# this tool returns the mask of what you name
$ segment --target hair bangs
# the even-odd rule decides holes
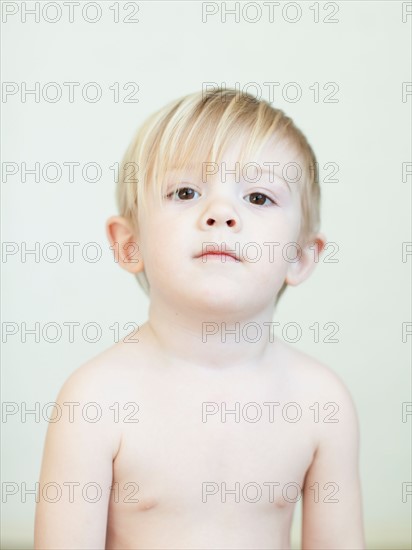
[[[208,163],[219,166],[227,149],[235,143],[241,143],[238,161],[242,167],[253,158],[276,132],[280,135],[284,133],[289,123],[282,111],[273,109],[267,102],[260,102],[251,96],[226,90],[222,98],[216,92],[202,97],[197,93],[197,102],[193,102],[192,96],[187,96],[187,101],[182,101],[165,121],[153,129],[156,138],[150,141],[150,149],[146,158],[146,171],[140,173],[144,181],[144,185],[139,187],[143,192],[138,202],[141,206],[145,205],[145,197],[150,196],[155,201],[156,207],[160,207],[165,196],[169,173],[183,173],[189,170],[204,174],[203,167]],[[282,120],[287,122],[282,124]]]

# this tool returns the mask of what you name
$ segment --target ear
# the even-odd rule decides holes
[[[143,262],[141,252],[139,248],[137,235],[135,235],[129,222],[124,217],[118,216],[111,216],[106,223],[106,233],[112,249],[114,253],[115,262],[119,264],[122,268],[131,273],[136,274],[144,270]]]
[[[297,249],[297,260],[289,263],[287,274],[285,281],[288,285],[297,286],[308,278],[317,264],[326,244],[326,238],[323,234],[319,233],[304,246]]]

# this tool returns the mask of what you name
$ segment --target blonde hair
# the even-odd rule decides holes
[[[165,192],[166,172],[172,168],[180,170],[195,162],[219,163],[228,146],[243,139],[240,166],[244,166],[244,159],[250,159],[264,147],[269,140],[283,137],[296,151],[302,163],[300,184],[301,208],[301,224],[299,242],[306,243],[317,233],[320,221],[320,192],[316,157],[305,136],[282,110],[274,108],[268,102],[231,88],[219,88],[193,93],[174,100],[145,120],[127,149],[120,165],[116,196],[120,215],[126,217],[136,235],[141,212],[147,208],[147,198],[149,194],[158,206]],[[149,285],[145,273],[141,272],[136,277],[147,294],[149,294]],[[278,296],[284,291],[285,284]]]

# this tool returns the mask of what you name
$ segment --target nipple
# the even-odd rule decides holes
[[[146,511],[150,509],[155,507],[158,503],[156,499],[152,498],[148,498],[150,499],[143,499],[138,505],[138,510],[141,511]]]

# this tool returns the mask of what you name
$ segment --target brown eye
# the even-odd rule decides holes
[[[176,191],[179,198],[183,200],[187,200],[189,198],[193,198],[194,190],[186,187],[187,188],[182,188]]]
[[[172,192],[167,195],[166,196],[166,197],[171,199],[172,200],[182,200],[184,201],[192,199],[194,195],[194,193],[198,192],[189,187],[181,187]]]
[[[256,192],[248,195],[252,199],[248,201],[252,204],[254,204],[260,206],[270,206],[270,204],[276,204],[271,199],[264,194]],[[267,204],[265,204],[266,201],[271,201]]]

